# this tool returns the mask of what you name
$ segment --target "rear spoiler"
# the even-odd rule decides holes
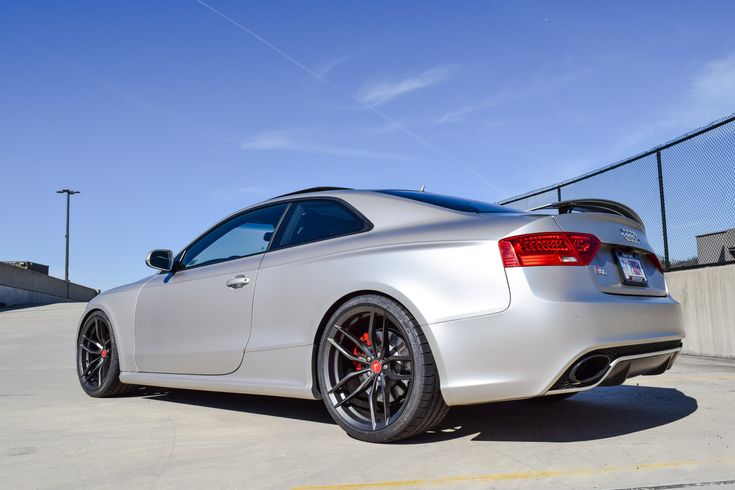
[[[587,212],[600,212],[620,215],[636,222],[644,229],[644,224],[641,218],[634,210],[623,204],[615,201],[599,199],[576,199],[556,202],[547,204],[526,210],[528,212],[536,211],[546,209],[558,209],[559,214],[568,214],[574,211]]]

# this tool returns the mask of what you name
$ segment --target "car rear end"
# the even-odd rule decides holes
[[[603,206],[592,212],[572,212],[551,216],[539,216],[538,220],[507,233],[497,243],[511,295],[510,306],[501,313],[429,325],[430,334],[438,348],[443,394],[448,404],[455,405],[582,391],[600,385],[620,384],[632,376],[660,374],[670,368],[681,348],[684,335],[680,307],[668,294],[661,265],[646,237],[643,225],[635,214],[622,213],[613,206]]]

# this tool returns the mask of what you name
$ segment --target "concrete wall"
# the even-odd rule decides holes
[[[34,271],[17,267],[0,262],[0,302],[8,306],[24,304],[44,304],[68,301],[88,301],[98,294],[96,290],[73,283],[69,283],[69,300],[66,296],[66,281]]]
[[[720,266],[666,273],[666,279],[671,295],[682,304],[687,338],[684,344],[683,352],[689,354],[731,358],[735,358],[735,265]]]

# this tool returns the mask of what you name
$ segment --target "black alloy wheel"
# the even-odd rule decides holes
[[[105,397],[119,395],[134,389],[134,385],[127,385],[119,382],[119,361],[114,333],[110,325],[109,319],[100,311],[95,311],[86,318],[79,331],[77,342],[77,369],[79,381],[82,388],[87,394],[93,397]]]
[[[400,305],[382,296],[366,295],[352,299],[340,307],[331,318],[323,335],[318,359],[320,388],[328,410],[337,423],[355,438],[375,442],[386,442],[412,436],[429,429],[443,418],[447,410],[439,391],[439,382],[434,361],[424,335],[408,311]]]

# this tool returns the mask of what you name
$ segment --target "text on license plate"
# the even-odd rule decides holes
[[[647,278],[641,263],[640,257],[635,253],[618,250],[616,253],[618,261],[623,277],[624,283],[639,285],[647,285]]]

